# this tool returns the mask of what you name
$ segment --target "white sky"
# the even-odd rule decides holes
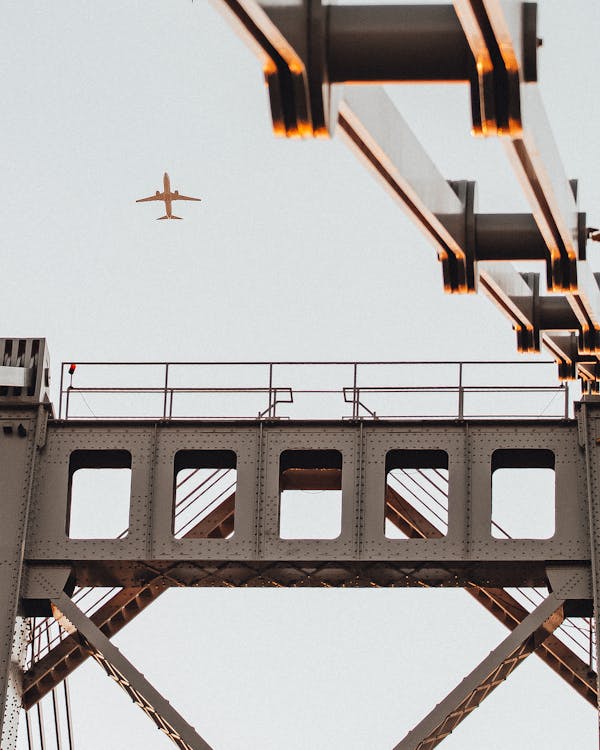
[[[8,1],[3,9],[1,36],[4,101],[1,136],[5,154],[0,192],[4,211],[2,336],[47,336],[57,380],[60,360],[177,359],[405,359],[514,358],[515,346],[511,327],[484,298],[444,296],[436,255],[398,208],[340,141],[290,142],[273,138],[259,64],[207,0],[63,0],[57,3]],[[216,750],[388,750],[508,632],[461,591],[180,590],[167,593],[114,640]],[[542,92],[568,174],[580,179],[581,204],[593,224],[600,220],[597,166],[600,162],[598,77],[600,6],[590,0],[540,3]],[[445,749],[591,746],[597,733],[594,711],[534,656],[442,745]],[[498,141],[472,141],[467,88],[429,86],[392,93],[447,178],[479,180],[480,211],[528,211]],[[71,681],[78,748],[167,748],[171,745],[91,662],[78,670]],[[134,200],[158,189],[165,169],[180,192],[203,197],[202,204],[180,204],[183,222],[155,222],[162,204],[135,205]],[[596,269],[596,247],[587,248]]]

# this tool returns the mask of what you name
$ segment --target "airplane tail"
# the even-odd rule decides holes
[[[170,216],[166,215],[161,217],[160,218],[159,216],[157,220],[174,219],[178,220],[182,220],[182,217],[174,216],[176,215],[172,215]]]

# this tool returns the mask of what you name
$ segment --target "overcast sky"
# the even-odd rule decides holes
[[[259,63],[207,0],[62,0],[56,3],[10,0],[5,4],[1,34],[4,96],[2,139],[5,155],[0,191],[4,212],[2,262],[3,336],[47,336],[56,382],[61,360],[342,359],[515,358],[515,340],[509,324],[485,298],[443,295],[441,269],[432,248],[341,141],[288,141],[274,139]],[[461,591],[179,590],[167,593],[116,638],[116,643],[217,750],[388,750],[508,632]],[[568,175],[580,179],[580,204],[595,225],[600,221],[598,51],[600,7],[591,0],[541,1],[539,14],[544,45],[539,56],[542,92]],[[443,743],[446,750],[542,746],[548,750],[596,743],[595,711],[533,656]],[[472,139],[466,86],[397,87],[391,94],[448,179],[478,179],[480,211],[504,212],[529,210],[498,141]],[[78,749],[170,747],[169,743],[94,664],[86,664],[70,680]],[[182,193],[202,197],[203,203],[179,204],[183,222],[156,222],[163,206],[133,202],[159,189],[164,170]],[[590,263],[599,271],[596,247],[589,247]]]

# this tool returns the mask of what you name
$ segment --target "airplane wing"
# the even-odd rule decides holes
[[[203,199],[198,198],[190,197],[179,194],[177,194],[172,196],[172,200],[179,200],[196,201],[200,201]]]
[[[161,193],[160,194],[151,196],[144,198],[136,200],[136,202],[158,201],[163,201],[164,199],[164,195],[165,194]]]

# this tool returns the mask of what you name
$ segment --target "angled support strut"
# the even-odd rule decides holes
[[[393,750],[432,750],[447,736],[502,682],[564,621],[564,602],[551,593],[497,648],[440,703],[396,746]]]
[[[100,630],[72,601],[65,593],[52,597],[53,611],[60,625],[71,634],[77,631],[83,644],[108,675],[117,682],[132,699],[172,741],[181,750],[213,750],[168,702],[123,655]]]

